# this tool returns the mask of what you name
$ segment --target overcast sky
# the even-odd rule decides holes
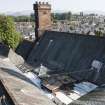
[[[52,9],[53,11],[58,10],[73,11],[73,12],[86,11],[101,11],[105,12],[105,0],[41,0],[39,1],[47,1],[51,3],[52,5]],[[0,0],[0,12],[5,12],[10,11],[14,12],[26,10],[33,10],[33,2],[34,4],[36,0],[4,0]],[[39,0],[37,0],[38,2]]]

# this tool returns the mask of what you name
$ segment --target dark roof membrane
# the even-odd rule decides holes
[[[1,42],[0,43],[0,56],[8,57],[8,55],[10,48],[6,45]]]
[[[28,62],[35,67],[36,66],[40,66],[40,63],[50,69],[48,71],[49,74],[59,73],[70,73],[72,77],[76,79],[81,81],[85,81],[86,80],[94,83],[100,85],[105,83],[104,72],[105,74],[105,68],[104,64],[105,62],[105,37],[100,37],[85,35],[75,34],[59,32],[46,31],[43,36],[40,40],[36,45],[28,58]],[[100,62],[103,64],[100,70],[98,71],[94,69],[91,70],[92,66],[92,62],[95,61],[95,60]]]

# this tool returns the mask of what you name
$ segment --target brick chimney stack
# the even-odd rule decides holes
[[[45,30],[50,30],[51,28],[51,5],[47,2],[36,2],[34,5],[35,19],[35,35],[38,40],[42,35]]]

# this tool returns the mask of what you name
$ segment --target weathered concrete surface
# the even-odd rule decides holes
[[[8,55],[9,60],[10,59],[13,64],[18,65],[24,63],[24,59],[19,55],[15,53],[12,49],[10,49]]]
[[[2,60],[1,58],[0,62],[1,60],[0,64],[0,68],[3,68],[1,69],[0,70],[0,78],[2,81],[2,82],[4,85],[8,93],[9,93],[13,100],[15,104],[16,105],[54,105],[54,103],[45,96],[43,92],[33,85],[33,83],[28,80],[23,74],[22,76],[22,73],[18,71],[18,68],[17,70],[13,64],[12,66],[12,62],[10,65],[10,61],[8,59],[4,59]]]
[[[11,61],[13,63],[16,65],[18,65],[24,63],[24,59],[19,55],[17,54],[11,49],[6,45],[2,43],[0,43],[0,56],[4,57],[8,57]]]

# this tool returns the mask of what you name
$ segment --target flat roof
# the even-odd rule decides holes
[[[22,74],[22,73],[17,70],[15,66],[14,68],[12,64],[11,66],[11,64],[6,58],[4,63],[0,58],[0,79],[2,82],[6,90],[9,94],[15,104],[16,105],[55,105],[52,101],[45,96],[43,92],[39,89],[27,78],[23,75]],[[5,64],[2,64],[3,63]]]

